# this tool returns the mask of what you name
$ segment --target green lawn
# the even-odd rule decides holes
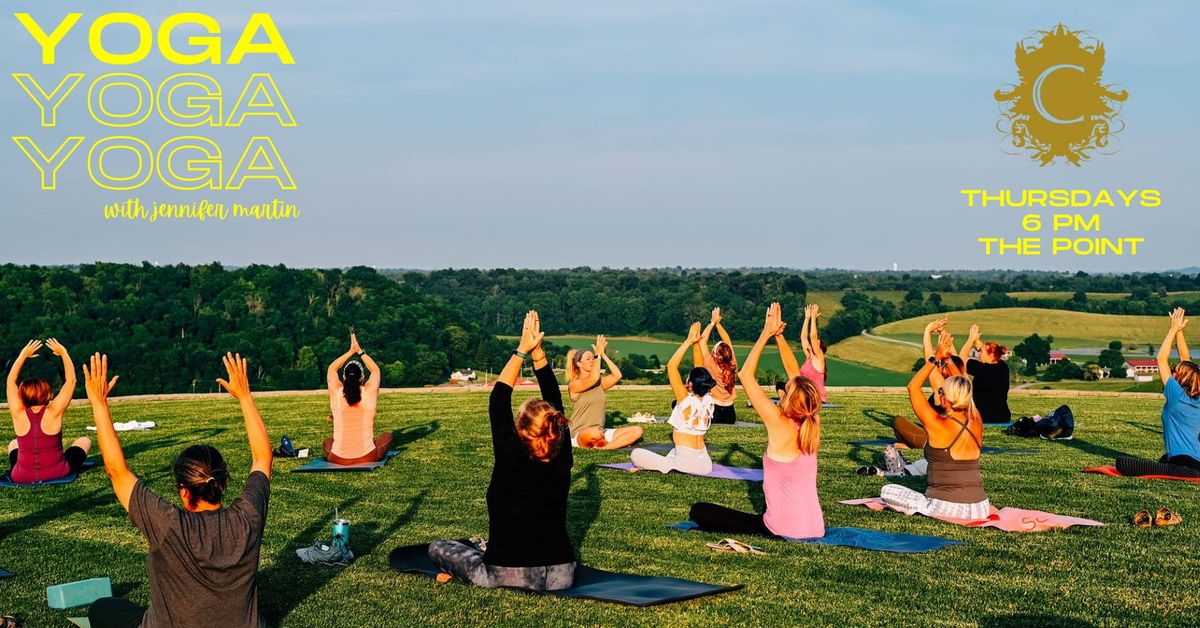
[[[877,495],[883,479],[855,477],[854,468],[871,460],[871,450],[850,447],[846,441],[887,436],[886,417],[906,411],[906,399],[896,394],[832,395],[844,408],[825,410],[819,488],[828,526],[852,526],[944,536],[968,543],[927,554],[903,555],[759,540],[770,556],[717,555],[703,545],[719,535],[674,532],[663,526],[686,518],[689,504],[702,499],[745,509],[762,506],[761,485],[675,475],[633,474],[597,469],[592,463],[625,459],[617,452],[582,452],[577,456],[569,523],[583,562],[600,568],[747,585],[739,592],[647,609],[447,585],[392,572],[386,554],[399,545],[486,533],[485,496],[491,461],[483,393],[388,394],[380,401],[380,427],[395,430],[400,455],[376,474],[290,474],[297,460],[278,460],[258,580],[261,605],[275,626],[494,625],[878,625],[1152,625],[1193,623],[1200,604],[1193,582],[1200,570],[1200,513],[1193,484],[1107,478],[1077,473],[1085,465],[1108,463],[1118,452],[1157,457],[1162,447],[1157,399],[1070,398],[1080,425],[1076,440],[1058,443],[1015,439],[988,429],[988,445],[1038,448],[1039,455],[984,457],[985,484],[994,503],[1085,516],[1114,524],[1106,528],[1027,534],[958,527],[927,519],[839,505],[836,500]],[[115,500],[103,472],[94,469],[66,487],[3,490],[0,512],[0,565],[19,576],[0,582],[0,613],[22,612],[29,626],[61,626],[84,610],[53,611],[46,608],[45,586],[92,577],[110,576],[119,594],[142,604],[148,600],[144,542]],[[163,496],[174,492],[168,466],[185,445],[202,441],[217,445],[236,470],[230,490],[240,490],[249,461],[237,406],[232,400],[126,402],[112,406],[117,420],[156,420],[157,430],[122,434],[131,467]],[[324,396],[262,398],[260,405],[273,439],[286,432],[302,446],[316,447],[330,429]],[[336,506],[351,522],[356,562],[343,570],[299,566],[292,551],[326,534]],[[761,430],[718,426],[710,434],[710,444],[724,448],[719,463],[759,466],[766,436]],[[617,389],[610,393],[610,411],[619,415],[667,409],[664,391]],[[1175,528],[1138,530],[1126,523],[1135,510],[1163,506],[1181,511],[1186,523]],[[1016,414],[1044,413],[1061,403],[1058,399],[1018,396],[1012,400]],[[85,407],[70,410],[66,436],[81,435],[90,411]],[[666,441],[670,428],[659,424],[649,428],[648,441]]]

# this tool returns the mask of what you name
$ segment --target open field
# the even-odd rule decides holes
[[[1043,336],[1052,335],[1055,339],[1054,348],[1085,346],[1089,347],[1106,346],[1113,340],[1121,340],[1127,345],[1142,345],[1161,342],[1167,328],[1166,316],[1142,316],[1108,315],[1033,308],[1006,308],[975,310],[951,313],[949,329],[959,340],[964,339],[971,324],[978,323],[986,340],[994,340],[1010,346],[1035,332]],[[928,315],[881,325],[872,330],[873,334],[918,342],[925,326],[939,315]]]
[[[808,302],[818,304],[827,316],[841,309],[841,300],[846,291],[810,291],[807,296]],[[949,307],[964,308],[973,306],[981,296],[982,292],[939,292],[944,303]],[[1017,300],[1046,299],[1066,300],[1074,297],[1074,292],[1058,291],[1030,291],[1028,292],[1010,292],[1007,294]],[[905,295],[906,291],[866,290],[862,293],[893,303],[900,303]],[[1087,292],[1089,300],[1102,301],[1128,298],[1129,293],[1113,293]],[[1189,300],[1200,299],[1200,291],[1169,292],[1169,296]],[[928,296],[929,290],[924,294]]]
[[[906,384],[909,377],[886,369],[833,357],[827,360],[828,386],[894,386]],[[657,355],[664,366],[682,340],[673,341],[650,338],[639,338],[609,337],[610,355],[614,358],[634,353],[646,356]],[[759,372],[771,371],[782,374],[784,370],[776,347],[771,343],[765,350],[759,366]],[[594,336],[547,336],[549,341],[562,346],[582,348],[590,348],[594,341]],[[751,343],[735,341],[735,352],[740,362],[748,353]],[[798,339],[794,334],[788,341],[799,361],[803,364],[804,356]],[[690,363],[690,352],[684,363]]]
[[[857,477],[852,470],[872,459],[872,451],[849,446],[846,441],[887,436],[886,418],[908,410],[901,394],[840,394],[833,399],[844,407],[824,411],[819,489],[827,524],[944,536],[968,543],[927,554],[905,555],[759,540],[770,556],[718,555],[703,546],[721,535],[675,532],[663,526],[686,518],[689,504],[702,499],[745,509],[763,507],[761,485],[680,476],[595,469],[592,463],[623,460],[619,452],[578,453],[568,524],[584,562],[600,568],[747,585],[741,592],[645,609],[447,585],[390,571],[386,554],[399,545],[486,533],[485,494],[491,462],[483,393],[385,395],[380,402],[379,428],[395,430],[399,456],[376,474],[290,474],[297,460],[277,460],[259,579],[260,603],[273,626],[510,625],[870,625],[903,622],[931,626],[1153,626],[1190,623],[1200,609],[1193,581],[1200,568],[1200,523],[1195,484],[1108,478],[1077,473],[1084,466],[1109,462],[1119,453],[1158,457],[1162,446],[1157,398],[1013,396],[1017,414],[1044,413],[1066,400],[1080,421],[1074,442],[1026,441],[987,430],[988,445],[1036,448],[1038,455],[984,456],[985,484],[994,503],[1090,517],[1113,525],[1029,535],[958,527],[932,520],[839,505],[837,500],[878,494],[883,479]],[[20,612],[31,626],[66,626],[65,617],[83,615],[82,609],[55,611],[46,608],[45,586],[91,577],[110,576],[120,596],[147,603],[146,545],[118,505],[102,471],[93,470],[63,488],[4,489],[0,511],[0,566],[19,574],[0,583],[0,613]],[[123,402],[112,406],[117,420],[156,420],[154,431],[122,434],[131,468],[163,496],[174,493],[168,465],[187,444],[205,441],[222,449],[235,471],[230,491],[240,491],[249,460],[236,402],[227,399]],[[259,402],[273,440],[286,432],[301,446],[317,446],[330,428],[323,396],[263,397]],[[352,546],[359,559],[346,569],[300,567],[293,551],[327,534],[335,506],[352,521]],[[760,429],[716,426],[708,442],[723,449],[719,463],[758,467],[766,438]],[[617,388],[609,396],[613,417],[668,407],[666,392]],[[1183,526],[1138,531],[1126,522],[1135,510],[1163,506],[1183,512]],[[86,434],[87,406],[68,411],[66,437]],[[668,440],[667,425],[649,426],[648,441]]]

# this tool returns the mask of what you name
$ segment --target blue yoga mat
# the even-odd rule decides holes
[[[15,576],[13,573],[3,569],[0,569],[0,578],[11,578]]]
[[[318,457],[312,461],[302,466],[292,470],[292,472],[365,472],[377,470],[383,466],[393,457],[399,453],[398,451],[389,451],[383,460],[375,462],[360,463],[351,465],[341,465],[329,462],[323,457]]]
[[[742,585],[717,585],[677,578],[626,574],[606,571],[582,565],[577,565],[573,587],[561,590],[539,592],[517,589],[525,592],[572,598],[596,600],[643,607],[681,601],[741,589]],[[389,563],[396,571],[434,577],[440,572],[428,557],[428,544],[397,547],[389,556]]]
[[[65,476],[56,479],[32,483],[18,483],[11,481],[10,472],[5,472],[0,478],[0,488],[29,487],[48,486],[68,484],[76,480],[79,475],[76,473],[69,473]],[[82,470],[86,470],[95,467],[96,463],[92,461],[85,461],[82,466]]]
[[[759,468],[751,468],[729,467],[714,463],[711,472],[705,475],[694,475],[694,477],[703,477],[732,480],[763,482],[763,470]],[[596,465],[599,467],[616,469],[628,471],[634,468],[632,461],[622,463],[608,463]],[[658,471],[642,471],[642,473],[653,474],[658,474]]]
[[[899,533],[892,533],[868,529],[848,527],[827,528],[825,537],[805,539],[780,538],[789,542],[850,547],[874,551],[882,551],[898,553],[919,553],[937,550],[948,546],[965,544],[963,542],[937,537]],[[667,527],[684,531],[702,531],[694,521],[685,521]]]

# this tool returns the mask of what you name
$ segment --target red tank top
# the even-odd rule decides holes
[[[18,456],[16,464],[10,473],[12,481],[18,483],[36,483],[60,478],[65,476],[70,472],[70,468],[64,457],[61,428],[55,435],[47,435],[42,432],[42,419],[47,409],[44,405],[36,414],[29,408],[25,409],[31,427],[24,436],[18,436]]]

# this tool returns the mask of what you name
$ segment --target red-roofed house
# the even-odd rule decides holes
[[[1071,361],[1069,357],[1064,353],[1060,353],[1054,352],[1050,354],[1050,364],[1056,364],[1060,362],[1067,361],[1067,362]]]
[[[1137,381],[1152,381],[1154,377],[1158,375],[1159,371],[1157,360],[1151,359],[1128,359],[1125,364],[1128,377]]]

